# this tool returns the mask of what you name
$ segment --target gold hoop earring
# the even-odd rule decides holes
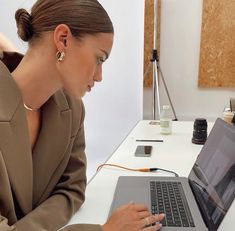
[[[62,61],[65,59],[65,52],[61,51],[58,51],[56,54],[56,56],[57,60],[61,62]]]

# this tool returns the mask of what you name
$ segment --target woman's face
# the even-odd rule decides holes
[[[90,92],[92,88],[95,84],[95,82],[100,82],[102,79],[102,65],[109,56],[112,48],[113,40],[113,33],[98,33],[95,35],[87,35],[80,40],[75,39],[74,37],[70,40],[65,53],[65,58],[60,65],[64,65],[61,71],[61,79],[63,88],[67,93],[76,97],[77,98],[81,98],[86,92]]]

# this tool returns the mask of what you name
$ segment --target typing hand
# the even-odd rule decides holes
[[[131,203],[126,205],[125,205],[115,210],[111,216],[108,220],[103,226],[103,231],[138,231],[142,230],[147,231],[151,231],[160,230],[162,225],[159,222],[164,218],[164,214],[156,215],[151,215],[145,205]]]

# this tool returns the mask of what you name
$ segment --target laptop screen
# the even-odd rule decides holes
[[[217,119],[216,122],[209,135],[207,141],[203,147],[189,175],[189,181],[199,206],[205,222],[210,230],[217,230],[232,202],[235,196],[235,127],[227,123],[220,119]]]

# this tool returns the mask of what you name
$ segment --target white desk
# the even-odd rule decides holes
[[[160,130],[159,125],[150,125],[148,120],[144,121],[140,121],[130,133],[119,147],[108,160],[107,163],[117,164],[132,168],[158,167],[168,169],[176,172],[181,176],[185,176],[187,177],[203,145],[196,145],[191,142],[193,129],[193,122],[173,122],[173,133],[170,135],[160,135]],[[87,187],[86,196],[86,201],[80,210],[74,215],[69,224],[80,223],[85,223],[102,224],[106,221],[114,192],[117,181],[119,176],[124,175],[161,176],[170,174],[161,172],[149,173],[134,172],[111,168],[109,167],[105,167],[99,171],[89,183]],[[135,149],[138,144],[150,144],[150,143],[136,142],[136,139],[163,139],[164,143],[159,143],[151,142],[153,148],[151,157],[135,157],[134,154]],[[219,229],[221,231],[231,231],[233,226],[235,227],[235,215],[235,204],[234,202]],[[208,123],[208,131],[210,131],[212,124]]]

